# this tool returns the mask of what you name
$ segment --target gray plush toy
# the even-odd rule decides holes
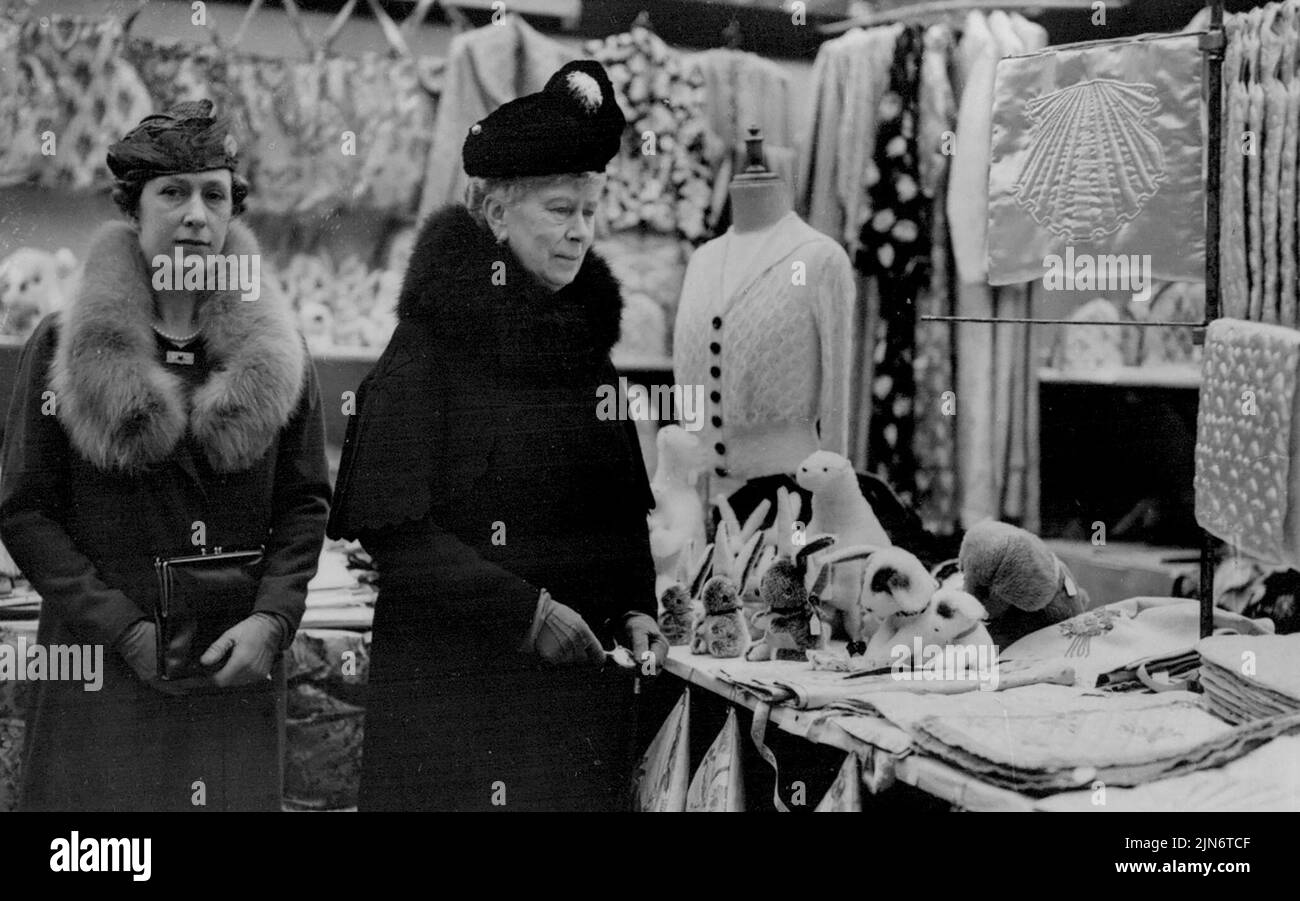
[[[1080,588],[1066,565],[1038,537],[1022,528],[990,520],[979,523],[968,531],[962,542],[959,559],[965,590],[982,602],[989,613],[988,630],[998,648],[1004,648],[1025,635],[1084,612],[1089,602],[1087,594]]]

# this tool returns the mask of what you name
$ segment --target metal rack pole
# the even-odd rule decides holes
[[[1211,20],[1208,31],[1200,40],[1206,72],[1208,134],[1207,141],[1205,256],[1206,262],[1205,291],[1205,326],[1220,317],[1220,238],[1221,216],[1220,198],[1221,168],[1222,71],[1226,39],[1223,18],[1224,12],[1222,0],[1210,0]],[[1213,631],[1214,538],[1202,529],[1199,594],[1200,598],[1200,637],[1209,637]],[[1199,343],[1203,343],[1205,329],[1199,329]]]

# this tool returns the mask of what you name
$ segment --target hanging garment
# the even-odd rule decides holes
[[[948,216],[953,237],[954,257],[959,280],[964,283],[980,283],[984,282],[986,221],[987,215],[988,151],[996,65],[1001,53],[998,42],[982,13],[973,9],[968,13],[958,49],[963,86],[959,105],[957,131],[957,151],[952,162],[951,189],[948,196]]]
[[[1223,105],[1225,120],[1221,157],[1221,226],[1220,243],[1222,311],[1225,316],[1244,319],[1248,316],[1249,296],[1246,244],[1247,240],[1245,175],[1246,161],[1244,154],[1234,151],[1243,148],[1249,97],[1245,76],[1245,17],[1229,16],[1224,19],[1227,42],[1223,67]]]
[[[1195,453],[1195,515],[1199,525],[1237,550],[1263,562],[1300,567],[1300,421],[1300,332],[1274,325],[1230,319],[1212,321],[1206,335]]]
[[[1132,255],[1143,260],[1147,288],[1152,277],[1164,280],[1204,279],[1203,140],[1199,111],[1201,56],[1195,34],[1053,48],[1041,53],[1002,61],[997,68],[992,158],[989,174],[989,282],[1005,284],[1036,280],[1049,273],[1048,255],[1063,259],[1071,247],[1078,258],[1117,254],[1126,265]]]
[[[310,209],[304,201],[317,187],[313,171],[313,160],[321,150],[313,140],[311,121],[314,111],[303,104],[294,70],[296,66],[312,64],[238,54],[230,58],[229,69],[231,82],[248,112],[251,138],[248,159],[248,178],[251,184],[250,207],[259,212],[282,214]]]
[[[33,175],[42,186],[82,189],[111,182],[106,162],[107,148],[153,110],[147,89],[132,66],[121,57],[122,25],[116,18],[102,19],[57,15],[28,20],[21,25],[18,40],[20,81],[20,103],[35,102],[36,116],[19,114],[20,142],[29,148],[33,133],[41,146],[48,131],[55,139],[54,152],[34,158],[35,168],[19,181]]]
[[[952,148],[948,139],[955,134],[957,108],[955,95],[949,74],[956,42],[952,29],[946,25],[932,25],[925,31],[920,82],[920,105],[917,128],[918,158],[921,191],[925,196],[933,198],[946,182]]]
[[[1263,156],[1261,192],[1262,196],[1263,242],[1264,269],[1263,274],[1263,307],[1261,319],[1266,322],[1279,322],[1278,288],[1279,266],[1279,230],[1278,225],[1280,174],[1286,105],[1288,95],[1286,83],[1282,81],[1279,71],[1283,53],[1282,39],[1273,26],[1283,24],[1278,14],[1282,7],[1274,5],[1266,9],[1261,26],[1261,74],[1264,96],[1264,131],[1261,150]]]
[[[721,287],[729,253],[735,242],[735,228],[696,249],[689,262],[677,311],[673,342],[674,382],[689,389],[702,385],[707,395],[705,426],[698,434],[707,452],[708,496],[735,492],[749,479],[792,472],[811,453],[821,448],[844,455],[847,441],[852,322],[855,300],[853,272],[846,253],[836,242],[807,225],[792,211],[765,231],[744,279],[729,295]]]
[[[424,87],[419,70],[422,61],[414,59],[395,59],[373,53],[350,61],[350,72],[347,77],[357,121],[353,129],[357,137],[357,164],[350,199],[354,204],[404,217],[414,213],[419,202],[430,154],[438,102]]]
[[[926,529],[935,534],[952,534],[958,519],[956,443],[955,351],[952,326],[944,321],[917,323],[914,374],[916,386],[916,422],[913,446],[916,459],[916,509]],[[944,134],[955,127],[956,104],[947,70],[954,39],[948,26],[934,25],[925,31],[920,80],[920,106],[918,124],[918,163],[922,194],[931,200],[931,277],[928,287],[920,293],[916,306],[920,315],[953,316],[956,286],[950,277],[950,252],[945,205],[949,157],[943,152]]]
[[[902,26],[893,25],[865,30],[855,30],[822,45],[814,63],[808,121],[799,161],[795,209],[806,214],[809,224],[855,251],[862,223],[859,208],[865,203],[867,192],[862,180],[874,152],[877,107],[887,87],[893,50]]]
[[[58,98],[53,83],[40,62],[24,57],[21,51],[21,23],[0,18],[0,133],[7,137],[0,144],[0,187],[23,183],[36,175],[40,166],[42,135],[58,118]]]
[[[517,15],[510,15],[495,23],[454,36],[449,49],[442,97],[438,108],[419,210],[420,219],[445,204],[462,202],[467,181],[461,163],[461,148],[470,127],[500,105],[524,95],[541,91],[552,74],[579,55],[536,31]]]
[[[1260,9],[1256,8],[1247,15],[1252,30],[1246,44],[1245,53],[1249,71],[1247,125],[1253,136],[1254,152],[1248,155],[1246,188],[1247,242],[1250,293],[1247,319],[1263,322],[1263,278],[1264,272],[1263,257],[1264,237],[1263,218],[1262,175],[1264,108],[1264,95],[1260,59],[1262,44],[1258,30]]]
[[[585,43],[586,52],[606,67],[634,139],[625,141],[619,155],[610,163],[609,178],[602,202],[607,222],[613,232],[642,225],[663,233],[677,233],[690,241],[709,239],[706,217],[712,201],[712,174],[726,154],[726,146],[709,128],[702,73],[688,62],[689,58],[670,47],[648,28],[636,26],[628,33]]]
[[[1027,325],[1016,323],[998,324],[993,330],[992,419],[988,424],[993,430],[991,464],[998,519],[1032,525],[1024,518],[1035,508],[1029,497],[1036,480],[1033,476],[1037,443],[1032,418],[1034,406],[1029,401],[1036,393],[1032,348],[1033,332]],[[1027,22],[1017,28],[1014,19],[1001,11],[994,11],[988,15],[988,24],[997,44],[1000,57],[1016,56],[1042,46],[1046,40]],[[991,289],[994,317],[1021,320],[1030,316],[1029,285]],[[987,195],[982,199],[987,208]]]
[[[762,131],[765,147],[791,147],[796,142],[791,78],[789,72],[779,65],[755,54],[738,50],[717,48],[693,54],[686,58],[686,64],[699,70],[704,90],[705,114],[712,132],[729,147],[743,146],[748,126],[758,126]]]
[[[909,506],[915,493],[915,460],[913,452],[915,381],[913,368],[916,336],[916,303],[919,293],[928,286],[930,275],[930,201],[921,193],[916,134],[923,35],[919,27],[905,27],[896,44],[888,91],[881,100],[875,157],[866,177],[870,188],[871,218],[862,226],[856,263],[859,270],[876,278],[881,298],[880,329],[875,348],[868,470],[884,478]]]
[[[727,195],[726,188],[734,172],[744,169],[746,129],[756,125],[761,131],[765,160],[769,169],[777,173],[793,193],[797,161],[794,133],[794,104],[789,73],[777,64],[751,53],[719,48],[690,55],[686,63],[698,70],[703,81],[706,114],[710,130],[718,137],[726,151],[720,155],[712,180],[714,185],[707,220],[710,231],[716,233],[731,223],[722,217]]]
[[[433,103],[421,84],[416,61],[369,54],[360,58],[329,56],[302,61],[284,60],[237,54],[230,61],[231,80],[247,110],[251,132],[249,176],[255,190],[251,200],[258,211],[280,214],[314,212],[363,207],[406,217],[414,211],[428,162],[434,117]]]
[[[1300,41],[1300,11],[1295,4],[1287,4],[1283,14],[1284,28],[1281,72],[1285,87],[1283,130],[1278,194],[1279,236],[1279,323],[1293,327],[1298,325],[1296,312],[1297,252],[1297,212],[1296,191],[1297,167],[1300,163],[1297,153],[1297,131],[1300,126],[1300,78],[1295,71],[1297,60],[1297,45]]]
[[[885,28],[868,30],[859,42],[846,48],[848,56],[845,92],[847,115],[839,115],[837,141],[840,163],[836,171],[836,184],[844,215],[841,241],[851,253],[856,253],[862,226],[871,212],[869,175],[875,154],[879,127],[879,106],[890,86],[890,73],[898,40],[903,30],[901,24]]]
[[[243,98],[231,83],[227,58],[222,48],[213,44],[185,43],[128,35],[123,44],[123,56],[138,72],[150,95],[155,111],[166,110],[181,102],[207,99],[213,102],[215,110],[230,120],[230,132],[241,149],[248,147],[251,133]]]

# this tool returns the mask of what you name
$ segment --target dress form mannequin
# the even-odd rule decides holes
[[[790,192],[782,180],[763,165],[762,140],[757,128],[750,127],[746,143],[748,163],[744,171],[733,178],[729,188],[733,234],[724,265],[723,282],[724,295],[729,296],[742,275],[749,270],[762,242],[765,231],[775,225],[792,207]]]
[[[851,327],[856,290],[849,257],[835,240],[805,224],[792,210],[792,191],[763,164],[762,137],[752,128],[747,143],[748,165],[729,184],[733,223],[726,233],[696,249],[688,264],[677,313],[673,345],[675,382],[687,388],[703,387],[706,402],[700,438],[706,453],[707,496],[732,495],[749,486],[766,498],[782,485],[796,490],[791,474],[808,455],[820,448],[846,454]]]

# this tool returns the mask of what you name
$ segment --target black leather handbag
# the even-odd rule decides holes
[[[214,669],[202,666],[198,661],[208,647],[228,629],[252,613],[263,568],[264,549],[228,552],[216,548],[213,553],[156,559],[155,566],[159,589],[155,618],[157,639],[157,673],[163,680],[181,680],[209,675]]]

